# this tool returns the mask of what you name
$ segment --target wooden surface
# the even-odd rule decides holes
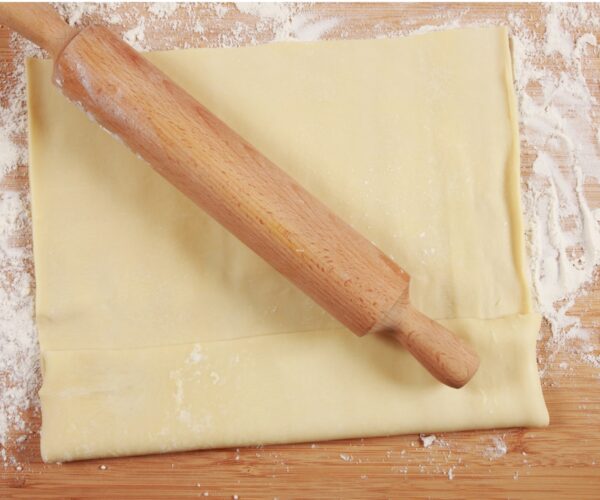
[[[412,498],[520,498],[600,498],[600,370],[571,358],[558,356],[550,362],[543,378],[544,391],[551,418],[551,426],[544,429],[519,429],[439,434],[443,441],[425,449],[415,435],[384,438],[227,450],[218,450],[51,465],[40,463],[39,438],[36,433],[27,437],[18,450],[10,450],[20,461],[22,470],[12,467],[0,471],[0,498],[174,498],[179,497],[238,498],[397,498],[401,496]],[[459,19],[463,22],[492,18],[499,24],[509,11],[519,12],[541,36],[544,31],[544,11],[541,5],[362,5],[317,4],[306,11],[339,17],[340,23],[324,38],[365,38],[373,35],[375,27],[384,25],[387,32],[435,23],[436,15]],[[178,46],[228,43],[227,34],[239,28],[238,22],[250,22],[248,15],[238,13],[234,6],[222,17],[213,7],[199,5],[192,8],[201,15],[206,41],[199,40],[191,31],[162,26],[146,30],[147,41],[154,48]],[[586,297],[579,299],[573,313],[581,316],[585,327],[599,334],[600,287],[597,282]],[[0,189],[28,190],[26,165],[5,179]],[[600,61],[597,50],[594,56],[585,59],[586,75],[596,82],[596,98],[600,99],[597,82],[600,69]],[[7,31],[0,29],[0,58],[4,63],[12,60]],[[524,177],[530,172],[535,153],[523,145],[522,169]],[[585,186],[593,208],[600,205],[599,186]],[[506,442],[507,454],[496,457],[493,452],[497,436]],[[539,356],[544,365],[549,355],[543,338],[539,344]],[[32,412],[28,417],[35,429],[39,427],[39,416]],[[565,359],[574,370],[566,372],[558,367]],[[124,10],[144,9],[144,5],[127,5]],[[267,33],[255,37],[258,41],[271,39]],[[246,42],[256,35],[249,29]],[[24,233],[21,242],[25,244],[30,236]],[[544,325],[544,338],[549,335]]]

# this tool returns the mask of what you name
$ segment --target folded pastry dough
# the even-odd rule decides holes
[[[202,212],[125,147],[92,122],[50,84],[51,61],[28,60],[30,159],[36,276],[36,311],[43,365],[41,449],[44,461],[55,461],[200,448],[491,427],[545,425],[549,421],[536,368],[535,345],[541,317],[532,311],[526,276],[519,193],[518,123],[507,32],[503,27],[449,31],[398,39],[275,44],[237,49],[198,49],[151,53],[146,56],[250,142],[386,252],[412,275],[411,294],[414,305],[469,340],[481,354],[481,369],[464,389],[443,387],[396,344],[379,336],[356,338]]]

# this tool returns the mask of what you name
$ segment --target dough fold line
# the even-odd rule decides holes
[[[192,449],[309,441],[418,432],[429,432],[517,426],[543,426],[549,422],[537,375],[535,348],[540,316],[533,314],[490,320],[451,320],[443,323],[476,345],[482,359],[480,371],[466,387],[458,391],[440,385],[393,341],[377,336],[358,338],[343,330],[290,334],[175,346],[116,350],[48,351],[44,354],[47,368],[40,396],[44,410],[42,455],[45,461],[67,460]]]

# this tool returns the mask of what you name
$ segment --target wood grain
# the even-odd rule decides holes
[[[236,450],[215,450],[133,458],[98,460],[60,465],[45,465],[39,459],[39,435],[28,436],[19,449],[9,451],[18,457],[22,470],[11,467],[0,471],[0,498],[156,498],[201,497],[206,492],[209,498],[321,498],[483,498],[600,498],[600,371],[565,353],[555,357],[546,347],[549,332],[546,324],[539,345],[540,364],[547,368],[542,380],[551,418],[551,426],[544,429],[516,429],[440,434],[446,444],[423,448],[416,435],[408,436],[267,447]],[[442,13],[463,23],[491,19],[500,24],[510,12],[518,12],[539,36],[543,36],[545,7],[534,4],[445,4],[370,4],[319,4],[305,8],[307,12],[339,17],[340,22],[325,38],[368,38],[378,29],[392,33],[426,24],[435,24]],[[212,6],[198,4],[190,8],[203,19],[205,41],[189,30],[173,28],[168,22],[146,30],[147,42],[157,49],[175,45],[215,45],[228,42],[227,34],[236,29],[236,23],[246,23],[251,27],[241,35],[243,40],[269,41],[270,37],[252,30],[253,18],[232,8],[221,18]],[[590,286],[589,294],[577,301],[573,313],[581,316],[583,324],[598,338],[600,319],[600,284]],[[5,179],[0,190],[28,190],[27,167],[23,166]],[[600,75],[600,55],[597,50],[583,61],[588,82],[597,82]],[[0,61],[10,66],[13,55],[9,47],[7,30],[0,30]],[[535,151],[522,143],[522,171],[524,178],[530,173]],[[600,187],[586,184],[586,194],[593,207],[600,207]],[[508,448],[505,455],[494,457],[494,439],[502,436]],[[142,12],[145,5],[131,4],[122,7],[123,11]],[[34,428],[39,428],[39,416],[33,413],[27,415]],[[30,243],[30,236],[26,231],[14,244]],[[570,370],[559,369],[560,361],[569,362]],[[600,87],[595,83],[595,96],[600,102]],[[101,20],[92,16],[84,22]],[[600,16],[600,5],[594,7]]]

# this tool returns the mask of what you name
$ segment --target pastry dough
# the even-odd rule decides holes
[[[520,210],[518,125],[507,32],[503,27],[449,31],[399,39],[275,44],[240,49],[201,49],[152,53],[148,57],[207,107],[389,254],[412,275],[411,296],[415,306],[474,343],[482,359],[480,371],[466,387],[458,391],[439,384],[393,341],[375,336],[356,338],[191,203],[137,157],[93,123],[50,84],[51,61],[28,60],[30,148],[37,314],[43,365],[41,448],[44,460],[55,461],[211,447],[448,430],[548,424],[548,416],[537,375],[535,344],[541,317],[532,311],[526,279]]]

